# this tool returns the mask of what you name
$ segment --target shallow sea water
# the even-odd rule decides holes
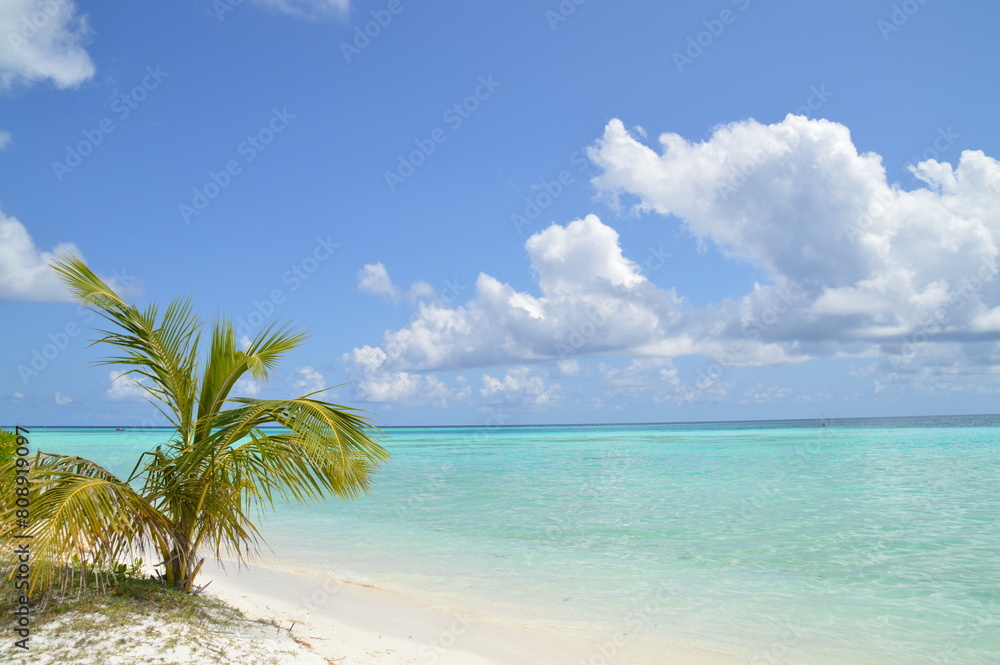
[[[260,521],[276,562],[430,596],[434,602],[536,625],[562,627],[605,641],[619,631],[653,651],[674,641],[715,646],[754,663],[881,665],[928,663],[1000,664],[1000,416],[954,417],[800,421],[691,424],[476,428],[389,428],[384,442],[394,457],[379,473],[372,493],[354,502],[282,507]],[[139,454],[169,436],[164,430],[117,432],[110,429],[35,428],[30,436],[33,449],[87,456],[127,475]]]

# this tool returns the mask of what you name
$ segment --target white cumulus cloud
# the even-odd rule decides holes
[[[135,374],[131,374],[124,371],[113,370],[109,372],[109,386],[105,393],[106,398],[113,401],[136,401],[146,399],[149,394],[143,386],[142,378],[137,379]]]
[[[17,85],[25,85],[50,80],[59,88],[73,88],[93,76],[95,68],[85,48],[90,39],[91,31],[86,15],[78,15],[76,3],[72,0],[5,0],[0,6],[0,87],[9,89]]]
[[[256,397],[260,392],[263,386],[251,377],[245,376],[237,381],[234,385],[231,395],[237,397]]]
[[[309,365],[305,365],[298,368],[297,373],[297,378],[294,385],[305,394],[307,394],[323,390],[327,387],[325,380],[322,374]]]
[[[714,339],[737,344],[759,341],[757,362],[785,362],[817,355],[870,355],[873,345],[899,369],[902,349],[914,339],[961,346],[967,362],[999,364],[1000,324],[996,259],[1000,237],[1000,163],[978,151],[964,151],[956,166],[929,160],[912,167],[913,174],[926,185],[908,192],[888,181],[878,154],[857,152],[847,128],[837,123],[791,115],[770,126],[750,120],[717,127],[706,141],[694,143],[670,132],[659,137],[659,153],[628,132],[620,120],[611,121],[589,155],[603,171],[593,181],[598,189],[613,199],[629,196],[640,210],[678,218],[692,235],[726,255],[763,271],[771,282],[740,298],[730,299],[697,314]],[[935,362],[930,354],[906,359],[916,365]]]
[[[467,301],[417,301],[413,319],[401,328],[387,331],[378,345],[360,347],[343,357],[360,395],[376,401],[411,400],[426,390],[429,372],[501,367],[545,367],[548,375],[569,377],[581,374],[580,360],[591,356],[632,358],[633,365],[604,367],[603,382],[614,393],[652,389],[656,399],[686,402],[734,398],[755,402],[788,398],[781,388],[759,385],[738,389],[731,368],[805,362],[816,357],[880,359],[894,374],[942,371],[967,373],[1000,368],[1000,280],[995,280],[1000,243],[1000,162],[978,151],[964,151],[955,166],[930,160],[911,167],[922,185],[908,191],[887,180],[880,156],[857,150],[846,126],[792,115],[771,126],[748,120],[717,127],[705,141],[691,142],[675,134],[662,134],[658,151],[613,119],[588,154],[601,171],[593,182],[600,193],[618,204],[627,199],[638,210],[663,217],[663,224],[680,224],[701,243],[765,278],[748,290],[696,308],[683,298],[683,282],[666,289],[649,282],[641,266],[624,254],[617,231],[593,215],[534,233],[525,244],[537,287],[522,292],[493,276],[481,272]],[[483,399],[513,393],[525,385],[520,368],[486,372],[479,394]],[[710,365],[686,380],[665,360],[688,355],[703,356]],[[369,266],[373,292],[398,293],[386,274]]]
[[[343,355],[341,360],[348,365],[348,372],[354,386],[354,398],[361,401],[381,403],[408,403],[412,404],[433,403],[439,406],[446,406],[450,397],[467,398],[471,389],[466,385],[460,383],[454,390],[433,374],[424,374],[389,369],[385,366],[387,355],[381,348],[366,345]]]
[[[509,370],[499,378],[487,373],[482,375],[482,387],[479,391],[486,405],[539,406],[547,406],[559,398],[561,387],[558,383],[547,383],[545,377],[527,367],[516,367]]]
[[[71,296],[49,265],[49,261],[56,255],[67,251],[81,257],[79,249],[73,243],[62,243],[57,245],[50,251],[39,251],[24,225],[15,218],[6,216],[0,211],[0,300],[59,301],[68,302],[72,301]]]
[[[386,297],[395,302],[399,302],[401,298],[401,291],[392,281],[383,263],[379,262],[372,264],[366,264],[358,273],[358,279],[357,288],[366,294]]]
[[[540,294],[521,292],[483,272],[476,279],[474,296],[464,305],[451,305],[443,301],[419,302],[415,318],[402,329],[387,332],[380,346],[355,349],[354,362],[379,354],[378,367],[385,371],[423,371],[473,368],[565,358],[581,353],[615,352],[662,340],[664,330],[677,320],[680,301],[672,291],[657,289],[643,275],[639,266],[622,255],[617,232],[592,215],[564,226],[554,225],[530,237],[525,245],[538,278]]]
[[[404,296],[411,302],[434,299],[438,296],[437,291],[429,284],[423,280],[412,283],[409,290],[405,292],[392,281],[384,264],[378,261],[377,263],[367,264],[357,273],[357,288],[365,294],[380,297],[384,297],[397,304],[401,302]]]

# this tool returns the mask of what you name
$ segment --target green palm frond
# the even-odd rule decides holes
[[[30,459],[28,470],[30,517],[25,528],[16,527],[16,509],[12,501],[1,518],[5,527],[1,538],[9,543],[15,531],[26,537],[32,551],[31,587],[48,585],[73,556],[101,566],[109,566],[130,553],[157,550],[169,537],[171,523],[131,486],[95,463],[78,457],[40,454]],[[0,466],[0,474],[5,478],[13,477],[15,460]]]
[[[271,371],[275,368],[280,358],[289,351],[299,347],[309,335],[304,332],[295,330],[287,326],[281,327],[273,324],[268,326],[252,341],[246,352],[250,369],[254,378],[258,380],[267,380]]]
[[[197,387],[197,368],[200,322],[193,313],[190,299],[174,299],[160,317],[158,307],[151,305],[143,312],[121,300],[110,287],[77,258],[65,256],[53,261],[53,267],[63,278],[71,292],[105,319],[120,329],[115,331],[99,330],[104,336],[94,342],[108,343],[119,348],[123,354],[99,360],[99,364],[122,365],[133,368],[131,372],[150,381],[144,387],[154,399],[166,405],[170,412],[161,410],[176,427],[186,429],[193,417],[193,409]]]
[[[197,433],[199,438],[207,435],[211,427],[216,426],[214,421],[217,413],[223,406],[238,380],[248,371],[255,380],[266,381],[282,355],[301,345],[306,337],[305,333],[292,330],[288,327],[278,327],[274,324],[268,326],[251,341],[246,351],[237,350],[236,336],[231,321],[221,318],[213,328],[212,340],[200,394],[197,418]]]
[[[85,304],[102,310],[123,309],[127,308],[126,303],[102,280],[91,271],[78,259],[71,255],[65,254],[57,257],[51,264],[54,271],[60,275],[70,291],[78,300]]]
[[[74,555],[107,565],[126,553],[152,548],[163,561],[167,582],[189,589],[200,568],[199,549],[208,547],[218,556],[224,550],[241,560],[258,552],[262,539],[250,515],[273,507],[276,498],[305,502],[335,497],[352,499],[370,488],[372,475],[389,454],[377,441],[379,432],[359,410],[303,396],[297,399],[254,399],[230,395],[240,378],[249,373],[255,380],[266,381],[283,356],[303,343],[307,334],[287,326],[269,325],[241,351],[231,321],[222,317],[215,322],[204,358],[199,358],[202,325],[187,299],[175,299],[161,312],[154,304],[141,311],[126,302],[75,256],[61,256],[52,265],[75,296],[111,324],[96,341],[116,346],[117,354],[97,362],[123,366],[146,389],[148,397],[176,428],[171,440],[142,455],[126,482],[93,463],[76,457],[38,455],[31,464],[32,555],[47,563],[36,567],[32,584],[47,584],[61,565]],[[13,491],[11,462],[0,466],[0,492]],[[13,508],[3,513],[2,546],[13,538]]]

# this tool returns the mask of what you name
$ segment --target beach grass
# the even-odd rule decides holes
[[[147,663],[156,665],[218,663],[265,665],[289,665],[293,663],[323,664],[327,662],[298,642],[287,631],[271,622],[250,621],[238,610],[211,595],[189,593],[148,577],[122,576],[112,581],[89,576],[87,584],[49,593],[32,601],[31,632],[27,650],[15,647],[13,637],[0,647],[0,662],[65,663]],[[14,594],[4,594],[0,601],[0,610],[4,617],[12,617],[17,604]],[[4,625],[3,635],[13,635],[12,625]]]

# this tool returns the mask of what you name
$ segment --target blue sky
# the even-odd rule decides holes
[[[3,313],[0,420],[30,424],[136,424],[154,412],[112,367],[92,365],[102,349],[89,347],[91,318],[72,304],[45,264],[52,253],[72,248],[140,304],[190,294],[206,318],[228,313],[248,336],[272,320],[291,321],[312,333],[267,385],[241,384],[246,395],[287,395],[330,385],[330,400],[370,410],[382,424],[495,424],[716,420],[995,412],[1000,386],[1000,281],[995,279],[1000,229],[1000,134],[996,127],[997,4],[980,2],[651,2],[584,0],[490,3],[335,0],[231,0],[117,4],[67,0],[10,0],[0,11],[0,287]]]

